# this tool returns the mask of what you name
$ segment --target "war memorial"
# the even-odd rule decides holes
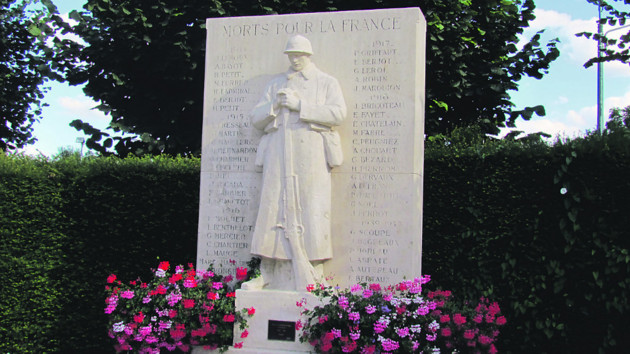
[[[197,266],[204,269],[212,263],[218,272],[231,273],[254,257],[261,257],[261,276],[245,283],[236,295],[236,308],[255,306],[259,310],[250,322],[251,334],[239,352],[308,352],[309,345],[300,343],[295,336],[294,324],[300,314],[294,303],[310,295],[306,291],[307,284],[324,283],[346,287],[358,282],[390,284],[421,274],[423,150],[425,95],[425,20],[418,8],[394,9],[208,19]]]

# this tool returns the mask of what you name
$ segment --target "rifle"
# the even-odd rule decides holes
[[[283,107],[280,112],[282,136],[284,149],[283,154],[283,178],[282,182],[284,186],[281,209],[282,213],[281,222],[277,227],[283,230],[285,239],[286,237],[290,245],[292,256],[292,266],[295,279],[296,290],[300,289],[305,290],[308,284],[314,284],[319,277],[318,274],[310,262],[306,253],[304,242],[304,226],[302,223],[302,207],[300,202],[299,185],[299,177],[293,169],[293,163],[292,132],[288,128],[290,116],[289,108]]]

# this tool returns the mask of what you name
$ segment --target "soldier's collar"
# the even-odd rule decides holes
[[[289,77],[300,74],[307,80],[309,80],[315,77],[317,70],[317,69],[314,63],[310,63],[307,67],[302,70],[302,71],[298,72],[292,69],[290,69],[286,72],[286,76]]]

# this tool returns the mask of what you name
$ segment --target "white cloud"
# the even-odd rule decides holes
[[[58,98],[59,109],[63,110],[64,114],[71,116],[75,119],[88,120],[97,123],[100,125],[110,122],[111,118],[95,108],[98,104],[92,100],[86,97],[74,97],[64,96]]]
[[[544,132],[553,136],[553,137],[572,138],[579,136],[583,136],[587,131],[595,130],[597,125],[597,105],[590,105],[584,106],[578,109],[569,110],[564,117],[542,118],[533,118],[529,121],[521,120],[517,122],[516,130],[520,130],[527,134],[539,132]],[[607,121],[611,108],[623,108],[630,105],[630,87],[622,96],[609,97],[604,102],[604,115]],[[502,131],[501,137],[508,133],[508,129]]]
[[[565,96],[559,96],[555,102],[553,103],[560,104],[567,104],[569,102],[569,98]]]
[[[589,19],[575,19],[570,14],[536,8],[535,11],[536,19],[531,22],[529,27],[522,36],[524,40],[528,40],[538,31],[545,30],[545,39],[559,38],[560,42],[558,46],[562,56],[566,56],[574,63],[581,66],[590,59],[597,56],[597,43],[591,39],[576,36],[575,33],[585,32],[589,32],[593,33],[597,32],[597,18],[593,17]],[[605,66],[606,75],[630,76],[630,65],[619,62],[609,62],[604,64]],[[628,31],[622,30],[613,32],[608,35],[609,39],[617,38]],[[615,27],[605,26],[603,31],[607,31]]]

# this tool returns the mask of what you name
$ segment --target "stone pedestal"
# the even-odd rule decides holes
[[[235,342],[243,342],[242,352],[260,353],[264,350],[276,353],[287,352],[308,353],[313,349],[309,343],[301,343],[299,339],[299,331],[295,329],[296,322],[301,318],[302,307],[298,307],[296,303],[304,301],[310,309],[320,303],[318,299],[310,293],[302,292],[271,290],[236,290],[236,309],[249,308],[254,307],[256,311],[254,316],[248,322],[249,326],[247,338],[241,339],[241,331],[235,328]]]

